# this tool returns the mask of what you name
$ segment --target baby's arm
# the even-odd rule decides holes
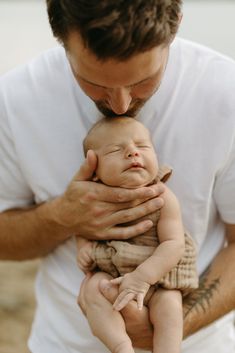
[[[95,266],[94,259],[93,261],[92,255],[92,251],[96,241],[91,241],[81,237],[77,236],[77,262],[80,269],[86,273],[93,270]]]
[[[161,215],[158,224],[158,237],[160,243],[152,255],[141,264],[132,272],[110,281],[115,284],[120,284],[119,292],[120,293],[114,304],[114,308],[117,310],[121,310],[131,299],[136,299],[137,301],[138,308],[142,309],[144,298],[150,286],[151,285],[155,284],[178,263],[184,252],[184,230],[181,217],[180,207],[177,198],[170,189],[166,188],[166,190],[162,196],[164,199],[164,205],[161,211]]]

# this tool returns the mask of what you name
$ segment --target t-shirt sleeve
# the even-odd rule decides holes
[[[29,187],[21,169],[19,159],[17,155],[17,149],[15,145],[13,140],[9,123],[7,120],[7,113],[0,98],[0,212],[8,209],[19,208],[25,207],[34,203],[34,199],[33,194]]]
[[[235,138],[234,138],[228,158],[225,165],[222,169],[217,175],[215,184],[214,195],[217,207],[221,217],[224,222],[232,224],[235,224]]]

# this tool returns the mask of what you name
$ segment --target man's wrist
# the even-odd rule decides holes
[[[52,200],[46,202],[40,205],[37,209],[37,215],[43,225],[44,225],[45,229],[47,229],[51,231],[50,233],[52,234],[62,241],[63,241],[69,238],[73,235],[73,231],[68,227],[67,227],[63,224],[60,221],[58,209],[59,209],[59,203],[61,202],[60,197],[59,197]]]

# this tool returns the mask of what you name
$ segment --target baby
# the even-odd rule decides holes
[[[113,315],[96,310],[96,306],[91,303],[86,304],[91,307],[87,312],[87,319],[92,330],[99,318],[101,324],[98,330],[97,336],[107,347],[111,352],[120,353],[133,353],[134,350],[126,331],[124,321],[120,312],[131,300],[135,300],[140,311],[145,304],[149,309],[149,315],[153,328],[153,353],[180,353],[183,328],[182,297],[198,286],[198,280],[195,263],[195,251],[192,240],[189,235],[184,232],[179,204],[173,192],[166,186],[162,196],[165,205],[158,211],[143,218],[152,220],[153,226],[150,230],[143,234],[127,240],[97,241],[91,241],[78,237],[78,265],[85,273],[97,269],[109,273],[113,278],[110,283],[119,286],[119,294],[113,305]],[[104,118],[93,126],[84,141],[84,147],[85,155],[91,149],[97,154],[98,164],[93,180],[111,186],[126,188],[138,188],[160,182],[165,182],[171,174],[171,170],[166,167],[159,168],[157,159],[149,132],[139,121],[128,117],[117,117],[113,118]]]

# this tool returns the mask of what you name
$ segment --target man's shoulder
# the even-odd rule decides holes
[[[203,65],[212,65],[210,64],[218,65],[223,65],[224,67],[228,67],[229,70],[234,69],[235,71],[235,61],[234,59],[211,48],[196,42],[191,41],[180,37],[177,37],[173,44],[173,55],[178,55],[182,62],[184,61],[189,64],[193,62],[199,64],[203,69]]]
[[[47,95],[54,94],[56,97],[56,92],[60,92],[66,80],[66,78],[69,74],[69,65],[67,61],[64,49],[60,47],[55,47],[42,53],[25,64],[19,66],[2,75],[0,78],[0,99],[11,105],[17,104],[23,101],[29,102],[31,98],[41,100],[39,99],[47,94]]]
[[[214,97],[214,101],[218,98],[219,100],[223,99],[227,100],[231,95],[231,92],[234,92],[235,88],[235,61],[231,58],[203,45],[187,40],[178,37],[172,47],[172,58],[171,63],[177,63],[179,74],[177,79],[185,83],[185,89],[191,88],[190,90],[201,97],[203,96],[208,98],[208,101]]]
[[[9,83],[10,85],[15,82],[19,82],[19,80],[36,79],[40,77],[42,78],[46,75],[51,74],[56,71],[61,72],[61,70],[67,63],[65,52],[62,47],[58,46],[47,50],[41,53],[36,57],[24,64],[17,66],[9,71],[0,76],[0,85],[7,87]]]

